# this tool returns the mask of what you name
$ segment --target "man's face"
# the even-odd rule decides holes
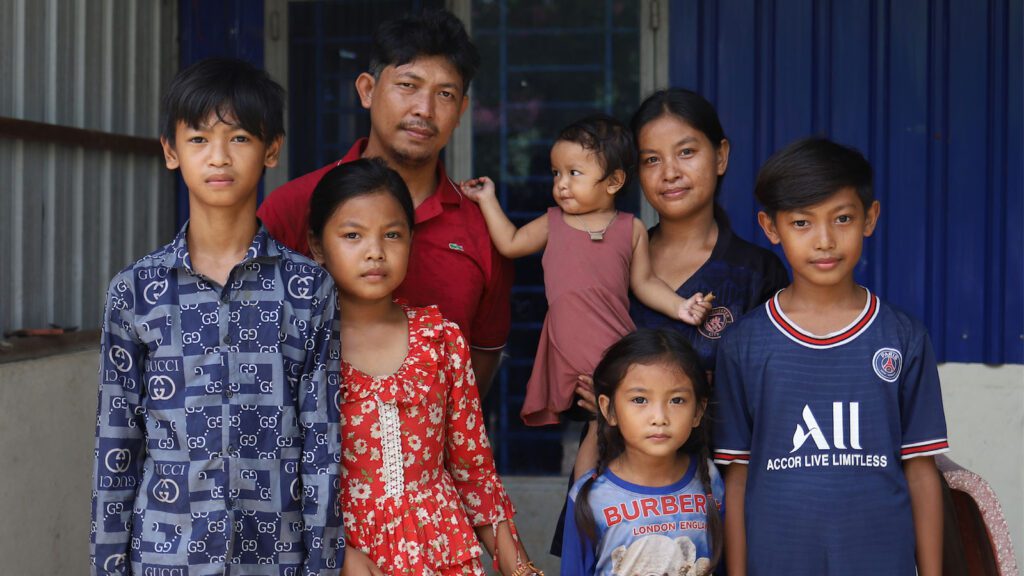
[[[355,82],[363,107],[371,111],[371,131],[368,152],[381,155],[388,161],[397,165],[416,166],[435,163],[440,152],[447,143],[469,101],[464,92],[462,79],[455,67],[443,56],[423,56],[401,66],[386,66],[377,79],[367,73],[361,74]]]

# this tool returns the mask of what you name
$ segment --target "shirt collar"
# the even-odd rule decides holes
[[[438,184],[431,198],[422,204],[428,204],[435,196],[442,204],[460,206],[463,197],[456,184],[448,177],[444,162],[439,158],[436,164],[436,172]],[[346,154],[335,164],[338,165],[356,160],[362,158],[368,143],[368,138],[364,137],[356,141]]]
[[[727,251],[734,235],[728,218],[716,208],[715,215],[715,220],[718,227],[718,236],[714,247],[711,254],[710,259],[715,260],[723,259],[724,255]]]
[[[734,236],[729,219],[722,214],[719,214],[716,209],[714,219],[718,227],[718,235],[709,260],[722,259],[728,248]],[[660,222],[648,229],[648,234],[649,238],[660,228]]]
[[[164,264],[169,268],[183,268],[194,275],[187,244],[187,232],[190,221],[186,221],[172,242],[168,245],[163,257]],[[250,261],[280,257],[280,248],[259,221],[259,227],[250,244],[245,257],[240,264],[246,263]]]

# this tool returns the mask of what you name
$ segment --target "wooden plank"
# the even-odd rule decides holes
[[[36,142],[52,143],[74,147],[79,146],[89,149],[103,150],[121,154],[135,154],[162,157],[162,151],[158,139],[96,131],[0,116],[0,137]]]

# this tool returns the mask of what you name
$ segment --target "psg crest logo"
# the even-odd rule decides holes
[[[711,310],[704,323],[698,329],[701,334],[707,338],[712,339],[717,339],[721,338],[723,332],[728,325],[734,322],[733,315],[727,307],[716,307]]]
[[[900,374],[902,363],[902,355],[898,350],[890,348],[880,348],[873,356],[872,363],[875,373],[882,379],[887,382],[895,382]]]

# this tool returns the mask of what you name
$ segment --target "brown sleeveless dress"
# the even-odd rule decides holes
[[[565,222],[561,208],[553,207],[548,210],[548,239],[542,261],[548,307],[521,415],[525,425],[536,426],[558,423],[558,414],[571,408],[578,374],[591,375],[606,349],[626,335],[636,329],[629,315],[629,273],[632,254],[633,215],[620,211],[607,229],[602,241],[591,241],[587,232],[574,229]]]

